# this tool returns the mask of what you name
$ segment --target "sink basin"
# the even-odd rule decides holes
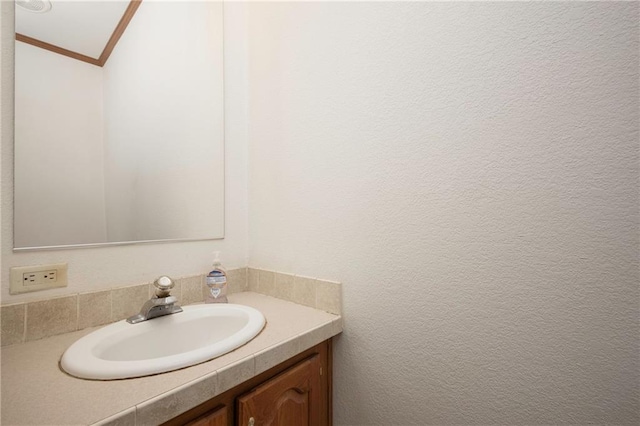
[[[182,312],[148,320],[137,324],[130,324],[124,320],[104,327],[83,337],[71,345],[62,356],[61,366],[67,373],[80,378],[106,380],[137,377],[161,373],[189,366],[215,358],[231,351],[253,339],[265,326],[265,319],[262,313],[253,308],[241,305],[229,304],[206,304],[202,305],[184,306]]]

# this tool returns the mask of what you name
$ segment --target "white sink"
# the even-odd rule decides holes
[[[229,304],[207,304],[183,307],[183,312],[152,319],[136,324],[128,324],[125,320],[106,326],[83,337],[71,345],[62,356],[61,367],[70,374],[80,378],[106,380],[137,377],[161,373],[189,366],[215,358],[231,351],[253,339],[265,326],[265,319],[262,313],[253,308],[241,305]]]

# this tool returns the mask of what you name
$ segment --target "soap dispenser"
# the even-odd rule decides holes
[[[219,258],[219,253],[217,250],[214,254],[214,262],[213,264],[214,268],[206,277],[206,284],[209,289],[205,303],[228,303],[227,294],[227,274],[223,267]]]

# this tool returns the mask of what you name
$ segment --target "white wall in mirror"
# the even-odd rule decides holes
[[[15,248],[26,248],[143,241],[223,238],[224,231],[223,11],[222,3],[181,1],[167,2],[145,0],[141,4],[104,66],[96,66],[18,41],[16,47]]]
[[[102,68],[41,49],[28,44],[16,42],[16,117],[15,130],[17,139],[15,161],[16,176],[15,247],[79,244],[106,241],[103,152],[103,72]]]
[[[223,263],[230,268],[246,266],[248,233],[247,224],[247,104],[246,33],[244,29],[244,4],[227,2],[224,7],[224,45],[225,137],[224,207],[225,221],[225,238],[216,240],[175,242],[51,250],[13,252],[13,163],[14,21],[14,2],[0,2],[0,42],[2,49],[0,59],[0,159],[0,201],[0,239],[2,246],[0,266],[2,286],[0,296],[1,304],[7,304],[142,283],[151,281],[162,273],[176,277],[209,272],[211,265],[211,251],[221,250]],[[33,265],[66,262],[69,266],[69,287],[19,295],[9,295],[9,271],[11,266]],[[164,118],[168,121],[178,120],[168,113]]]

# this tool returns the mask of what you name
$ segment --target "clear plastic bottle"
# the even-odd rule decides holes
[[[223,267],[219,258],[219,252],[215,251],[214,254],[215,258],[213,264],[214,268],[206,277],[206,284],[209,290],[205,303],[228,303],[227,294],[227,274]]]

